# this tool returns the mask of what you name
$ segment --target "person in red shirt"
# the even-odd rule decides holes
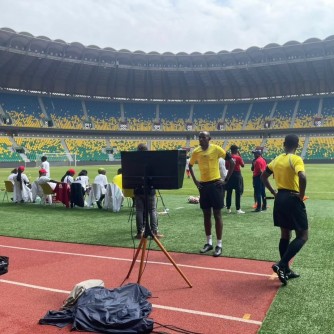
[[[265,171],[267,164],[263,157],[262,156],[262,151],[257,149],[251,152],[254,154],[253,171],[253,182],[254,192],[256,200],[257,205],[254,211],[255,212],[259,212],[267,210],[267,202],[266,198],[265,187],[262,181],[261,180],[261,175],[263,171]]]
[[[231,214],[232,191],[235,190],[235,198],[236,212],[239,214],[244,214],[245,212],[241,210],[241,196],[243,192],[243,178],[241,172],[241,167],[244,168],[244,162],[240,154],[239,149],[236,145],[231,145],[230,149],[232,158],[235,163],[234,167],[233,172],[226,185],[226,202],[227,212]],[[226,167],[229,171],[229,165],[227,160]]]

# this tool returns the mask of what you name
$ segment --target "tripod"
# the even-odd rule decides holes
[[[160,198],[164,209],[164,213],[166,213],[170,219],[170,217],[169,212],[165,204],[162,196],[160,192],[161,191],[157,189],[158,196],[157,197],[157,207],[158,205],[158,198]]]
[[[137,283],[140,284],[141,278],[143,274],[144,268],[145,255],[147,247],[147,238],[150,237],[155,241],[158,246],[182,277],[186,282],[191,289],[192,285],[189,281],[163,246],[156,236],[152,233],[149,222],[149,217],[148,210],[149,212],[148,201],[148,194],[149,188],[148,179],[146,171],[145,172],[143,190],[144,188],[144,209],[145,225],[145,229],[142,237],[138,246],[134,257],[128,273],[125,279],[129,278],[140,252],[142,252],[141,257],[139,270]]]

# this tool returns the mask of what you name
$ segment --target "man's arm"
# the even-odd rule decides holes
[[[199,190],[201,187],[201,186],[200,182],[196,179],[193,169],[193,164],[192,166],[189,162],[189,170],[192,177],[194,183]]]
[[[272,186],[271,185],[269,181],[269,177],[270,177],[272,173],[267,167],[266,169],[261,175],[261,180],[264,184],[266,188],[270,191],[272,195],[276,196],[276,192]]]
[[[227,175],[224,181],[224,184],[226,184],[231,176],[234,170],[235,164],[235,162],[229,154],[227,154],[226,157],[226,161],[230,162],[229,163],[229,166]]]
[[[300,172],[298,173],[299,181],[299,199],[303,201],[304,199],[306,187],[307,182],[305,173],[304,172]]]

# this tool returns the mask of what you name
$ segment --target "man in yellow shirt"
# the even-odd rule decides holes
[[[273,215],[274,221],[274,225],[280,227],[281,231],[281,238],[279,244],[279,249],[281,260],[272,266],[273,271],[277,274],[281,282],[286,286],[288,279],[300,277],[289,268],[289,262],[302,248],[308,239],[308,222],[304,199],[306,187],[306,178],[303,160],[295,154],[297,147],[298,149],[299,139],[294,133],[286,136],[283,144],[285,153],[278,156],[271,162],[267,166],[266,170],[262,173],[261,178],[267,188],[275,197]],[[274,190],[269,181],[269,177],[273,172],[277,188],[277,192]],[[295,230],[296,237],[290,244],[291,234],[291,230]]]
[[[195,148],[190,159],[189,168],[192,178],[200,193],[200,206],[203,212],[204,218],[204,224],[207,241],[200,253],[205,253],[213,249],[211,230],[211,216],[213,210],[217,240],[217,245],[212,256],[217,257],[222,254],[222,240],[223,222],[221,214],[221,210],[224,206],[223,187],[225,185],[232,173],[234,168],[234,162],[230,154],[225,152],[222,148],[214,144],[210,144],[210,132],[199,132],[199,146]],[[221,180],[218,161],[221,157],[230,162],[230,168],[226,177],[224,180]],[[193,165],[197,162],[200,173],[200,181],[197,180],[193,170]]]

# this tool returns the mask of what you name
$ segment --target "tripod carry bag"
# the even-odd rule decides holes
[[[9,258],[5,256],[0,256],[0,275],[6,274],[8,272]]]

